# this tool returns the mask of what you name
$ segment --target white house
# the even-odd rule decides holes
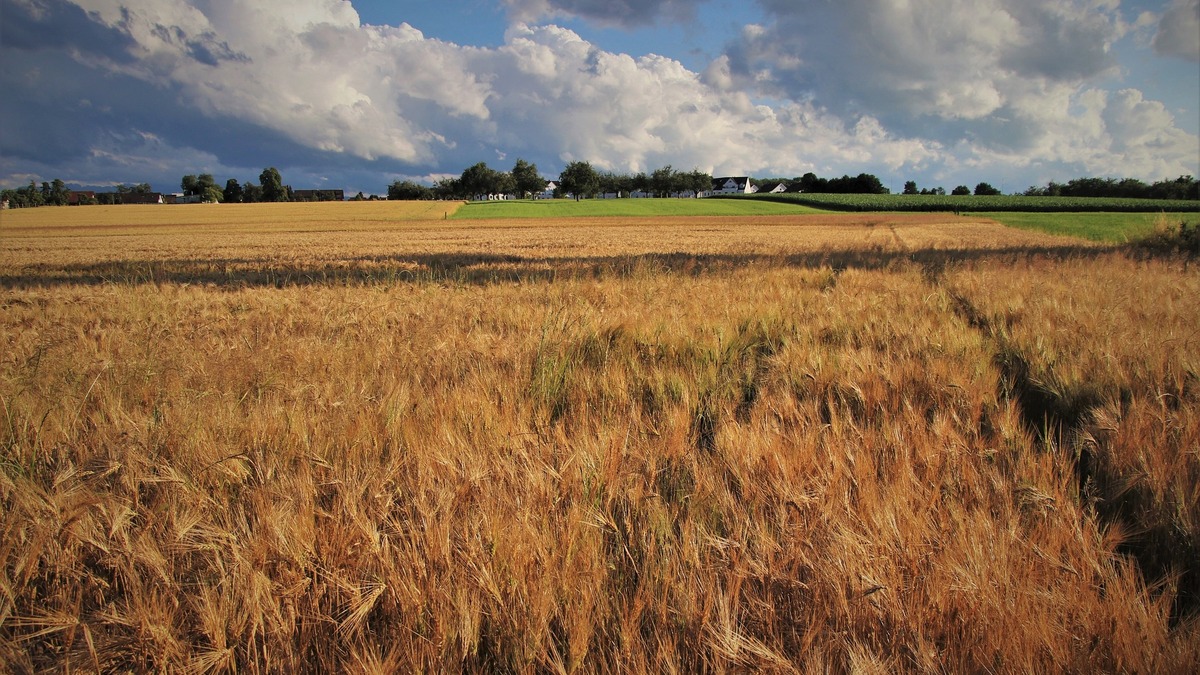
[[[543,191],[539,193],[535,193],[533,196],[534,199],[551,199],[554,197],[554,193],[558,186],[554,181],[548,181]]]
[[[781,182],[773,186],[769,185],[764,185],[762,189],[759,191],[765,194],[773,194],[784,193],[787,189],[787,183]]]
[[[757,190],[750,181],[749,177],[743,176],[738,177],[722,177],[713,179],[711,194],[751,194]]]

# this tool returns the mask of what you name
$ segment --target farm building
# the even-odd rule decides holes
[[[340,189],[303,189],[301,190],[293,190],[290,197],[291,201],[307,202],[324,201],[345,201],[344,190]]]
[[[152,192],[145,193],[137,192],[127,192],[129,193],[119,194],[117,198],[119,203],[124,204],[161,204],[165,203],[162,193]]]
[[[722,177],[713,179],[711,194],[749,194],[753,193],[757,190],[750,181],[750,178],[746,176],[740,176],[736,177]]]

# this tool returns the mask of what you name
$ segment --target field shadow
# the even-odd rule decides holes
[[[935,274],[950,265],[985,261],[1016,262],[1038,259],[1088,259],[1110,254],[1120,248],[1066,245],[983,249],[961,248],[899,251],[882,249],[828,250],[776,255],[662,253],[619,256],[573,256],[549,257],[478,253],[462,253],[343,257],[302,263],[261,258],[192,258],[116,261],[88,264],[27,266],[19,271],[0,273],[0,287],[8,290],[81,285],[191,284],[229,288],[433,282],[482,285],[500,283],[552,281],[579,278],[618,278],[664,274],[698,275],[727,272],[750,267],[850,270],[878,270],[913,264]]]

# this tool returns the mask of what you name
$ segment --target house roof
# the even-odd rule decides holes
[[[733,181],[738,189],[745,189],[745,188],[749,181],[749,176],[727,176],[725,177],[715,177],[713,180],[713,189],[718,190],[723,189],[726,183],[730,181]]]

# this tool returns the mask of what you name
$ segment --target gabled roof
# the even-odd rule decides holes
[[[735,176],[731,177],[728,176],[724,177],[715,177],[713,180],[713,190],[719,190],[724,189],[726,184],[732,180],[738,190],[745,190],[749,180],[749,176]]]

